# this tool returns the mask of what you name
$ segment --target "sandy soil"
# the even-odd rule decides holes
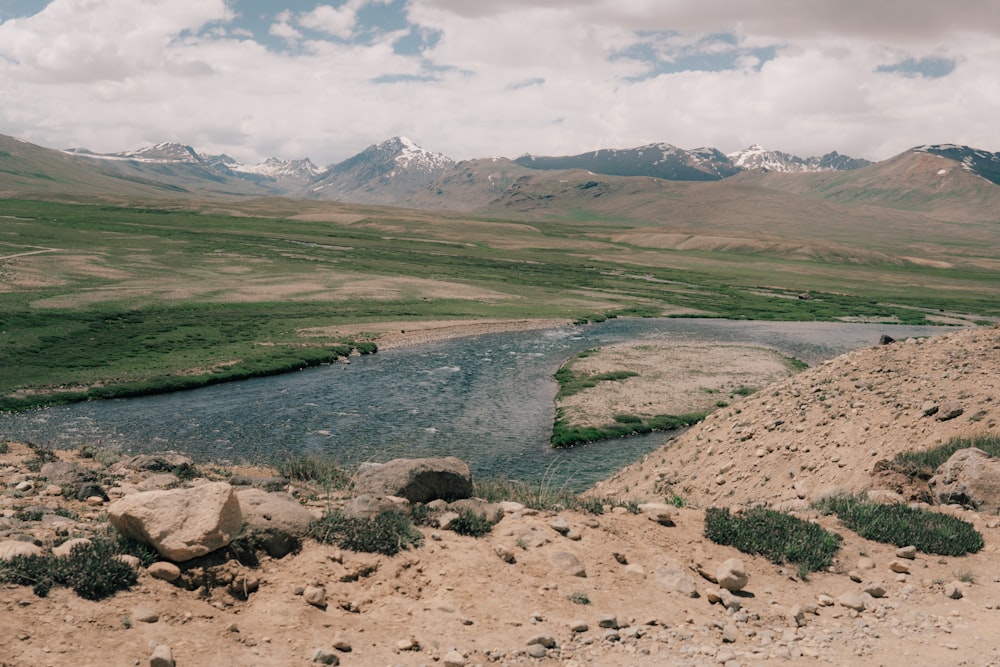
[[[788,362],[774,351],[750,346],[718,345],[621,344],[605,347],[585,357],[572,360],[569,365],[577,373],[595,374],[625,370],[639,374],[619,381],[604,382],[558,401],[567,422],[577,426],[600,426],[612,424],[617,413],[649,417],[666,414],[677,415],[714,410],[719,402],[727,403],[733,400],[736,391],[743,389],[758,389],[792,373]]]
[[[168,644],[178,665],[309,665],[315,649],[337,646],[340,665],[546,665],[581,666],[740,665],[1000,665],[1000,582],[995,569],[1000,537],[999,517],[953,508],[947,510],[972,522],[984,534],[985,550],[962,558],[917,554],[906,575],[891,570],[896,547],[862,540],[830,517],[817,516],[804,503],[828,485],[857,490],[880,486],[871,469],[879,458],[960,435],[996,432],[1000,361],[1000,328],[987,328],[856,351],[778,382],[719,411],[656,453],[601,484],[593,493],[661,501],[667,490],[683,495],[689,506],[676,511],[674,526],[660,525],[643,514],[510,511],[485,538],[462,537],[446,530],[423,528],[425,545],[393,557],[356,554],[308,542],[299,554],[264,561],[251,573],[260,578],[260,590],[241,602],[217,588],[199,595],[142,573],[137,587],[101,602],[88,602],[61,588],[40,599],[28,587],[0,586],[0,664],[23,666],[149,665],[153,645]],[[757,503],[783,504],[845,537],[834,568],[801,581],[793,570],[705,540],[702,507]],[[43,544],[103,527],[103,509],[60,497],[22,466],[28,449],[16,444],[0,460],[0,533],[30,532]],[[699,575],[736,556],[751,574],[736,611],[710,602],[711,583]],[[33,506],[62,507],[80,514],[72,524],[19,524],[15,511]],[[964,414],[946,422],[922,416],[924,401],[960,400]],[[840,594],[861,592],[871,581],[884,584],[885,597],[866,597],[862,612],[838,604]],[[325,610],[307,604],[295,587],[323,583],[331,603]],[[666,583],[671,569],[690,576],[699,596],[690,598]],[[558,551],[577,556],[587,576],[575,576],[554,564]],[[544,634],[555,644],[540,658],[529,657],[529,641]],[[134,621],[142,604],[159,613],[156,622]],[[304,502],[322,512],[326,500],[305,501],[308,489],[298,489]],[[513,564],[498,558],[498,547],[515,555]],[[138,479],[128,479],[111,494],[125,493]],[[554,529],[556,518],[565,519],[570,531]],[[34,490],[15,491],[23,481],[33,481]]]

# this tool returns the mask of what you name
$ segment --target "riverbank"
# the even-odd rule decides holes
[[[572,324],[571,320],[563,319],[472,319],[464,320],[403,321],[342,325],[304,329],[299,331],[301,335],[334,338],[342,338],[375,343],[380,350],[399,349],[464,337],[496,333],[549,329]]]
[[[552,443],[566,446],[589,440],[599,439],[602,433],[615,437],[634,431],[663,430],[689,424],[715,409],[728,406],[729,402],[785,377],[805,366],[770,349],[745,345],[658,343],[624,343],[584,351],[569,360],[556,375],[562,385],[556,401],[557,421]]]

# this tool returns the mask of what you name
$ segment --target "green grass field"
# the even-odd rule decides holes
[[[685,314],[750,319],[819,320],[870,318],[920,324],[940,311],[987,317],[1000,315],[996,273],[985,269],[944,270],[921,266],[817,262],[736,253],[645,249],[612,240],[625,224],[590,219],[529,224],[396,209],[266,200],[194,210],[69,204],[0,199],[0,409],[17,409],[45,403],[170,390],[330,362],[350,351],[355,341],[321,333],[324,327],[395,321],[473,318],[557,318],[592,320],[615,314]],[[811,299],[796,298],[808,289]]]

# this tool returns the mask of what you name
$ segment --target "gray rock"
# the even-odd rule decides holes
[[[553,636],[546,634],[539,634],[533,636],[527,640],[526,644],[529,646],[534,645],[540,645],[547,649],[555,648],[557,646],[557,642]]]
[[[854,592],[847,592],[838,597],[838,603],[843,607],[857,611],[863,611],[865,608],[865,601],[861,594]]]
[[[573,576],[582,577],[587,577],[586,570],[579,560],[576,555],[566,551],[556,551],[551,554],[550,559],[554,565],[564,572]]]
[[[722,563],[717,570],[716,575],[716,580],[719,586],[731,592],[737,592],[743,589],[747,585],[749,578],[742,560],[735,558],[731,558]]]
[[[252,532],[266,552],[272,557],[280,558],[299,549],[302,539],[308,535],[310,525],[314,518],[311,512],[286,493],[269,493],[260,489],[251,487],[237,490],[236,494],[245,526],[244,530]]]
[[[325,587],[321,585],[309,585],[304,588],[303,593],[303,597],[306,602],[315,607],[325,609],[327,605],[327,599]]]
[[[544,645],[538,644],[532,644],[527,647],[526,652],[530,657],[535,658],[544,658],[547,654],[547,650]]]
[[[141,492],[126,496],[112,503],[107,510],[109,521],[124,536],[151,545],[166,559],[176,562],[180,562],[204,555],[228,545],[232,537],[239,533],[244,523],[234,488],[224,482],[213,482],[190,488]]]
[[[869,582],[864,587],[863,591],[875,598],[883,598],[886,594],[886,585],[882,582]]]
[[[136,621],[146,623],[156,623],[159,619],[159,615],[157,611],[146,605],[138,605],[131,610],[131,618]]]
[[[470,497],[472,493],[471,471],[466,463],[455,457],[412,459],[396,459],[362,472],[355,481],[355,491],[359,494],[396,496],[405,498],[412,503],[421,502],[425,503],[437,499],[442,499],[450,501]]]
[[[645,503],[639,505],[639,509],[652,521],[664,526],[670,527],[675,526],[675,521],[676,511],[674,507],[664,503]]]
[[[964,596],[962,583],[958,581],[952,581],[944,586],[944,592],[947,597],[951,599],[960,599]]]
[[[671,591],[677,592],[684,596],[693,598],[698,597],[697,587],[694,579],[685,571],[664,566],[658,569],[656,573],[657,579],[661,587]]]
[[[456,650],[452,650],[442,656],[441,661],[443,667],[465,667],[466,663],[466,659],[461,653]]]
[[[936,474],[928,482],[931,493],[942,504],[958,504],[991,513],[1000,512],[1000,461],[977,448],[966,448],[958,451],[936,470]]]
[[[340,664],[339,656],[331,649],[319,648],[313,652],[312,659],[313,664],[333,665],[335,666]]]
[[[150,658],[150,667],[175,667],[175,664],[172,653],[172,649],[167,645],[161,644],[156,646]]]
[[[170,472],[187,476],[195,472],[193,460],[186,456],[173,452],[167,452],[158,454],[143,454],[125,458],[111,466],[109,470],[114,473],[129,471]]]
[[[549,521],[549,526],[555,531],[563,535],[569,532],[570,526],[566,519],[560,516],[558,516]]]
[[[901,547],[896,550],[895,555],[898,558],[913,560],[916,556],[917,550],[915,546],[907,546]]]
[[[899,574],[909,574],[911,570],[911,564],[905,560],[894,559],[887,565],[892,572]]]
[[[934,417],[938,421],[945,421],[956,418],[964,413],[964,408],[959,402],[948,402],[941,405],[939,410]]]
[[[495,524],[503,518],[504,513],[502,507],[497,503],[492,503],[476,498],[464,498],[452,502],[448,504],[448,509],[455,512],[470,512]]]

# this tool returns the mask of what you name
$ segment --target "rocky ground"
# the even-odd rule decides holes
[[[682,499],[687,506],[672,511],[656,504],[636,514],[621,506],[596,515],[573,511],[537,511],[508,503],[491,533],[475,539],[438,527],[422,527],[423,545],[391,557],[347,551],[305,540],[301,550],[280,558],[262,555],[257,566],[207,557],[141,569],[136,586],[99,602],[85,600],[64,587],[38,598],[28,586],[0,585],[0,665],[162,665],[168,650],[177,665],[309,665],[315,660],[342,665],[773,665],[1000,665],[1000,579],[995,566],[1000,538],[998,516],[954,507],[940,508],[972,522],[984,534],[985,549],[964,557],[937,557],[863,540],[831,518],[810,510],[807,502],[834,489],[870,490],[883,499],[905,500],[912,490],[890,475],[873,475],[876,463],[898,452],[940,443],[958,435],[996,434],[1000,328],[983,328],[860,350],[791,377],[730,404],[659,451],[603,483],[590,493],[624,501]],[[77,452],[56,452],[58,459],[96,470],[109,501],[63,496],[63,485],[31,464],[38,454],[26,445],[11,443],[0,457],[0,543],[32,544],[44,553],[70,538],[106,533],[108,507],[144,490],[261,480],[274,472],[200,467],[197,477],[130,468],[109,469]],[[704,507],[759,504],[781,506],[844,536],[834,567],[802,581],[794,570],[704,539]],[[286,488],[314,517],[349,501],[294,482]],[[750,581],[735,595],[719,595],[718,570],[733,557],[742,561]],[[258,483],[269,491],[282,482]]]

